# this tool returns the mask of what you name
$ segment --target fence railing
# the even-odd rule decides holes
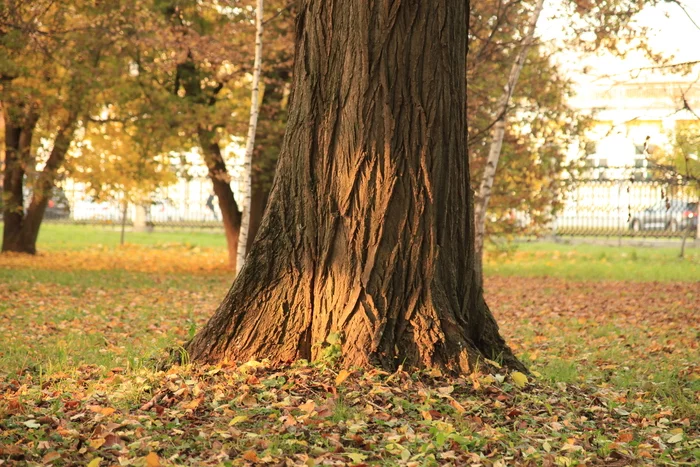
[[[666,237],[698,236],[698,195],[697,188],[689,184],[670,180],[580,180],[572,184],[566,195],[563,209],[556,217],[553,224],[554,235],[589,236]]]
[[[128,204],[125,213],[123,203],[120,199],[109,201],[97,201],[91,198],[83,185],[65,180],[56,192],[44,216],[47,222],[79,224],[108,225],[121,224],[124,219],[127,225],[132,225],[139,216],[137,211],[142,208],[145,212],[145,221],[149,226],[204,228],[214,228],[221,227],[221,214],[218,204],[211,191],[211,181],[207,178],[196,178],[187,180],[180,180],[175,184],[154,194],[151,200],[139,206]]]
[[[564,196],[564,207],[553,220],[550,230],[558,236],[690,237],[698,237],[698,192],[695,186],[667,180],[596,180],[579,180],[571,184]],[[212,198],[208,178],[182,181],[155,197],[153,202],[144,206],[146,223],[156,228],[162,227],[213,228],[221,227],[221,214],[216,200]],[[98,203],[91,200],[79,185],[66,184],[62,188],[69,209],[61,210],[58,200],[46,212],[46,221],[85,224],[121,224],[123,214],[123,206],[119,201]],[[130,205],[126,212],[126,221],[130,226],[137,217],[137,207]]]

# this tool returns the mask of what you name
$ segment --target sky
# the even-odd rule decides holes
[[[667,56],[673,55],[673,63],[692,61],[700,61],[700,0],[681,0],[686,12],[674,3],[663,3],[655,7],[647,7],[636,19],[640,25],[652,28],[649,41],[654,50]],[[605,54],[581,56],[573,52],[564,52],[558,57],[558,61],[568,72],[573,79],[583,85],[604,82],[607,76],[615,76],[617,80],[622,76],[629,76],[631,70],[652,65],[652,63],[640,53],[631,53],[624,59]],[[555,40],[561,36],[562,26],[550,17],[562,0],[546,0],[543,15],[538,24],[537,33],[544,41]]]

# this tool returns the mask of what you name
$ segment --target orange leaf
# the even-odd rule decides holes
[[[160,467],[161,465],[159,456],[154,452],[150,452],[146,457],[145,455],[146,466],[149,467]]]
[[[343,369],[338,374],[335,380],[336,387],[337,386],[341,384],[352,374],[348,371]]]
[[[311,413],[315,408],[315,402],[312,400],[307,400],[307,402],[303,404],[300,405],[299,408],[300,409],[307,413]]]
[[[626,432],[628,433],[620,433],[616,440],[616,442],[623,443],[627,443],[631,441],[632,441],[633,437],[632,433]]]
[[[251,462],[258,462],[258,457],[256,452],[252,450],[248,450],[243,453],[243,459],[247,460]]]
[[[116,409],[109,407],[103,407],[95,405],[90,405],[92,406],[88,406],[88,407],[92,412],[100,414],[104,416],[106,416],[110,415],[116,411]]]
[[[457,412],[461,414],[466,412],[466,409],[457,401],[453,399],[451,401],[450,399],[450,404]]]

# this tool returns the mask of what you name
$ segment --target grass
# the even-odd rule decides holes
[[[41,251],[72,251],[98,247],[117,247],[120,243],[120,228],[116,226],[98,226],[45,223],[41,228],[37,247]],[[156,246],[179,244],[203,248],[225,248],[227,244],[221,231],[193,230],[180,229],[178,230],[147,232],[137,232],[127,231],[125,235],[125,242],[133,245]]]
[[[178,367],[159,372],[154,363],[167,347],[184,342],[209,318],[232,282],[222,236],[198,232],[127,233],[128,246],[118,247],[118,232],[85,226],[45,225],[40,240],[41,256],[0,255],[0,461],[10,464],[97,465],[249,465],[448,465],[695,465],[700,457],[700,365],[697,327],[691,326],[698,314],[698,291],[689,284],[697,270],[697,249],[683,263],[674,259],[675,249],[616,248],[526,243],[510,254],[491,253],[487,266],[486,296],[507,341],[534,373],[522,389],[506,372],[476,373],[457,379],[426,372],[388,374],[376,371],[354,371],[343,382],[331,364],[269,368],[263,363],[245,367]]]
[[[700,277],[700,249],[687,247],[684,259],[678,258],[680,247],[645,247],[590,245],[569,245],[550,242],[515,243],[506,251],[494,249],[489,249],[486,256],[485,273],[498,276],[558,277],[574,280],[603,280],[689,282],[697,282]]]
[[[514,243],[507,250],[490,248],[487,252],[485,270],[487,275],[504,276],[559,277],[576,280],[668,281],[696,282],[700,276],[700,248],[687,248],[684,260],[678,258],[680,247],[645,247],[590,245],[571,245],[549,242]],[[120,233],[117,227],[82,226],[59,224],[45,224],[41,230],[38,247],[43,252],[83,251],[93,249],[112,249],[119,246]],[[226,246],[225,239],[221,232],[177,230],[150,232],[126,232],[126,242],[131,245],[165,248],[176,246],[182,246],[194,249],[224,250]]]

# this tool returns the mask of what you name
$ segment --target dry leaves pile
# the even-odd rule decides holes
[[[126,244],[118,248],[98,247],[73,251],[54,251],[33,256],[22,254],[3,254],[0,258],[0,268],[67,271],[119,270],[163,274],[167,273],[184,274],[218,274],[230,272],[227,254],[224,250],[195,247],[186,247],[181,244],[164,244],[157,247]]]

